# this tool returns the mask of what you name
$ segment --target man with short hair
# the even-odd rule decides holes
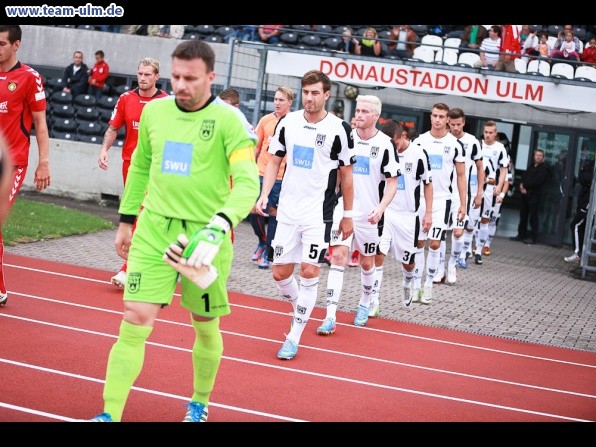
[[[22,31],[20,25],[0,25],[0,104],[5,106],[1,108],[0,131],[5,138],[12,163],[12,174],[11,187],[8,193],[8,208],[12,207],[25,179],[29,161],[30,140],[33,127],[38,148],[38,164],[34,176],[34,183],[38,192],[50,186],[49,145],[49,136],[46,119],[46,98],[42,78],[36,70],[18,60],[17,53],[21,45]],[[0,227],[0,306],[6,305],[8,297],[3,271],[3,258],[4,246]],[[11,169],[6,165],[3,169]]]
[[[544,195],[543,187],[548,178],[548,168],[544,162],[544,150],[538,147],[534,152],[533,157],[533,161],[523,174],[519,188],[521,195],[520,214],[520,218],[518,226],[518,235],[512,240],[522,240],[526,244],[534,244],[539,230],[538,210],[543,193]],[[530,225],[530,231],[528,231],[528,221]]]
[[[483,186],[483,202],[481,210],[481,218],[475,240],[475,252],[474,257],[475,264],[480,265],[483,263],[482,258],[483,249],[489,234],[489,225],[490,221],[498,211],[497,204],[502,202],[505,196],[503,190],[507,177],[507,167],[509,163],[509,158],[505,146],[498,140],[497,123],[489,119],[484,125],[483,136],[481,143],[481,154],[483,162],[483,168],[485,171],[485,182]]]
[[[274,184],[283,158],[287,157],[286,171],[283,177],[277,215],[278,224],[272,245],[273,249],[273,277],[281,293],[291,304],[294,310],[291,329],[277,355],[281,359],[289,360],[296,356],[300,339],[317,301],[320,268],[330,241],[330,236],[336,197],[336,187],[339,175],[344,204],[344,215],[340,223],[340,229],[343,239],[348,238],[353,232],[353,204],[354,196],[352,171],[354,162],[352,130],[349,124],[335,115],[326,111],[325,105],[330,96],[332,84],[328,76],[319,70],[310,70],[304,74],[301,81],[303,109],[288,113],[278,123],[268,149],[272,155],[265,172],[261,194],[255,206],[256,211],[263,216],[267,207],[269,194]],[[294,274],[295,264],[300,264],[300,284],[296,280]]]
[[[83,61],[83,53],[80,51],[75,51],[73,55],[73,62],[65,68],[62,78],[63,91],[71,94],[73,99],[78,95],[86,93],[88,88],[88,83],[89,69]]]
[[[400,175],[393,142],[388,136],[376,128],[382,109],[381,99],[372,95],[360,95],[356,98],[355,117],[355,127],[352,131],[356,161],[353,168],[354,198],[353,214],[354,234],[344,239],[338,227],[343,214],[343,206],[340,201],[334,213],[334,226],[329,246],[333,247],[327,285],[326,317],[316,333],[323,335],[329,335],[335,332],[336,324],[336,312],[343,285],[344,271],[347,264],[350,248],[360,251],[359,259],[361,286],[360,298],[354,322],[358,326],[364,326],[368,320],[375,280],[375,259],[379,243],[384,211],[394,197],[397,190],[397,176]]]
[[[171,79],[174,96],[150,102],[143,110],[139,128],[138,144],[133,154],[127,180],[119,210],[121,217],[115,240],[116,253],[128,261],[127,283],[124,293],[124,310],[117,341],[113,345],[108,358],[103,395],[104,411],[92,420],[98,422],[120,421],[130,392],[144,365],[145,346],[161,309],[171,303],[180,278],[181,295],[180,305],[189,311],[194,340],[192,351],[193,391],[183,422],[207,422],[209,402],[223,353],[223,340],[220,328],[220,318],[231,313],[227,290],[227,282],[232,265],[233,253],[230,230],[246,217],[258,193],[258,177],[254,154],[256,136],[239,110],[230,106],[212,94],[212,85],[215,79],[215,53],[209,44],[201,40],[185,40],[172,52]],[[132,225],[138,215],[138,223],[133,237]],[[230,186],[230,175],[235,183]]]
[[[448,228],[452,205],[452,177],[457,176],[457,187],[459,194],[459,202],[456,219],[462,222],[465,216],[466,194],[465,161],[462,144],[449,132],[448,123],[449,106],[444,103],[437,103],[432,106],[430,117],[431,121],[431,129],[415,139],[414,143],[419,145],[427,151],[430,160],[433,188],[432,215],[432,224],[429,231],[421,233],[418,243],[419,253],[416,254],[416,264],[414,278],[413,302],[419,301],[423,304],[431,304],[433,280],[440,264],[440,245]],[[428,255],[425,260],[425,242],[429,239]],[[423,287],[421,281],[425,265],[426,275]],[[420,214],[426,211],[423,202],[420,207]]]
[[[105,133],[100,151],[98,162],[100,168],[107,171],[108,167],[108,151],[117,139],[119,129],[125,125],[125,140],[121,150],[123,183],[125,186],[132,155],[137,145],[139,124],[144,106],[155,99],[168,96],[168,94],[156,86],[159,76],[159,60],[147,57],[139,61],[137,72],[138,87],[120,95],[112,113],[108,128]],[[111,277],[111,283],[117,287],[123,289],[126,283],[127,262],[124,262],[117,273]]]

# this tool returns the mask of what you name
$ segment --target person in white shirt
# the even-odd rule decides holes
[[[382,109],[381,99],[372,95],[361,95],[356,98],[355,117],[355,127],[352,131],[356,161],[353,167],[354,201],[353,214],[354,232],[349,238],[343,238],[339,228],[339,220],[345,212],[339,203],[335,212],[334,227],[331,238],[332,254],[327,285],[326,317],[316,333],[323,335],[331,335],[336,329],[336,312],[343,285],[344,271],[347,264],[350,248],[360,251],[359,259],[361,282],[361,294],[354,322],[356,326],[364,326],[368,320],[371,297],[375,280],[375,258],[380,238],[380,230],[383,224],[383,213],[397,192],[398,163],[393,142],[388,136],[376,128]]]
[[[501,28],[497,25],[492,25],[488,31],[488,37],[483,40],[479,49],[480,61],[475,64],[476,68],[494,68],[498,61],[500,56],[499,54],[501,43],[501,36],[500,38]]]
[[[291,304],[294,310],[291,329],[277,355],[281,359],[289,360],[296,356],[300,339],[316,303],[321,266],[329,244],[339,174],[345,211],[339,227],[343,238],[349,238],[353,232],[353,207],[354,195],[352,171],[355,160],[353,148],[354,144],[350,125],[325,109],[326,102],[330,96],[332,84],[328,76],[319,70],[310,70],[303,75],[301,82],[302,109],[287,114],[281,118],[270,141],[268,152],[272,154],[264,173],[261,194],[255,205],[256,212],[265,216],[269,194],[274,184],[283,158],[287,157],[286,169],[281,186],[277,215],[278,224],[272,244],[273,256],[272,275],[281,293]],[[300,285],[294,277],[294,264],[300,264]]]
[[[485,123],[483,134],[484,137],[481,143],[481,154],[485,171],[484,198],[481,213],[481,219],[475,242],[475,264],[482,265],[482,252],[489,233],[489,222],[498,212],[497,204],[501,203],[505,196],[503,189],[507,176],[507,167],[509,163],[509,158],[505,146],[497,140],[498,135],[497,130],[497,126],[494,121],[490,120]]]
[[[381,130],[386,134],[391,137],[396,146],[401,176],[398,177],[398,191],[384,213],[384,223],[378,253],[375,259],[376,271],[376,281],[372,296],[372,302],[369,312],[369,317],[378,316],[380,303],[379,297],[383,276],[383,265],[386,255],[391,254],[402,266],[402,303],[408,308],[412,301],[412,281],[414,274],[416,255],[418,251],[417,242],[421,232],[428,232],[431,226],[433,193],[430,163],[428,155],[425,150],[409,140],[407,130],[397,121],[392,119],[385,122]],[[421,201],[425,201],[425,213],[420,217],[418,213]]]
[[[440,244],[448,228],[452,204],[452,177],[457,174],[457,185],[459,193],[459,204],[457,212],[457,220],[463,221],[465,216],[466,194],[465,161],[462,144],[454,136],[449,133],[448,122],[449,105],[442,103],[435,103],[431,110],[431,129],[415,139],[414,143],[425,149],[429,157],[431,169],[433,188],[432,215],[432,224],[429,231],[421,233],[418,243],[419,252],[416,256],[416,264],[414,278],[413,302],[419,301],[424,304],[431,304],[433,279],[439,266],[440,260]],[[430,239],[427,258],[424,257],[426,239]],[[425,282],[422,289],[422,275],[426,266]],[[426,209],[421,205],[420,213],[424,213]]]

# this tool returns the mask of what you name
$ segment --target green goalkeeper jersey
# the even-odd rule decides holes
[[[133,154],[119,210],[122,215],[139,215],[141,206],[163,216],[207,224],[214,214],[223,213],[230,219],[233,228],[248,215],[258,196],[260,187],[257,167],[254,158],[254,148],[257,138],[250,125],[239,110],[214,97],[202,109],[192,112],[179,110],[173,96],[149,102],[143,109],[139,126],[138,145]]]

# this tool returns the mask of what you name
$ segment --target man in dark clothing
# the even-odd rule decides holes
[[[534,152],[534,163],[530,165],[522,176],[522,181],[520,185],[521,198],[520,217],[517,236],[511,238],[511,240],[522,241],[526,244],[535,244],[538,231],[538,209],[541,197],[543,192],[542,188],[546,181],[548,176],[548,168],[544,163],[544,151],[538,147]],[[527,231],[528,219],[530,224],[530,232]]]
[[[75,51],[73,57],[73,62],[65,68],[62,78],[63,91],[66,92],[71,93],[73,99],[80,94],[87,93],[88,83],[88,72],[89,68],[83,62],[83,53],[80,51]]]
[[[590,200],[590,195],[594,172],[594,159],[588,159],[581,165],[577,180],[580,186],[578,196],[576,212],[574,217],[570,224],[574,245],[574,252],[571,256],[563,258],[567,262],[580,262],[583,246],[585,230],[587,218],[587,212]]]

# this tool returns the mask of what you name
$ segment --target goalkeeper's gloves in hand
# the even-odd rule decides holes
[[[189,241],[185,234],[180,234],[177,239],[177,242],[170,244],[164,255],[164,260],[172,267],[182,275],[189,279],[201,289],[206,289],[216,280],[218,275],[216,269],[211,265],[201,265],[197,268],[181,263],[184,248],[188,245]]]
[[[211,220],[209,224],[204,228],[197,231],[190,239],[182,255],[181,263],[198,268],[202,265],[210,265],[218,252],[219,248],[225,237],[226,232],[230,230],[230,224],[226,219],[216,214]]]

